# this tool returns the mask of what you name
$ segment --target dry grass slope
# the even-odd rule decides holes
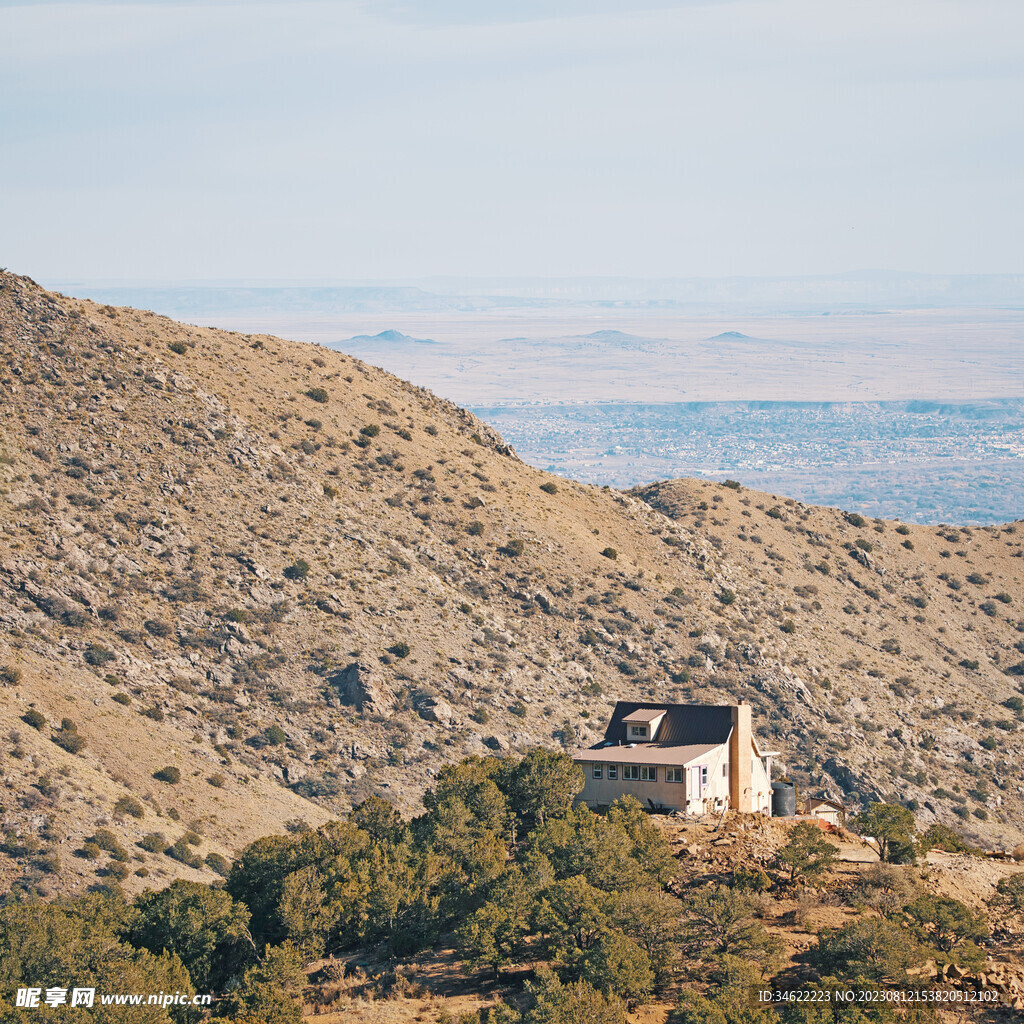
[[[453,404],[340,353],[271,338],[192,327],[149,313],[70,300],[6,272],[0,281],[0,683],[4,883],[45,892],[79,888],[126,862],[128,888],[209,870],[136,846],[145,835],[190,836],[193,852],[228,856],[257,835],[318,823],[376,790],[410,811],[438,765],[468,753],[595,740],[613,699],[629,696],[716,701],[745,698],[801,783],[854,795],[914,799],[922,819],[957,823],[994,845],[1019,843],[1024,799],[1020,690],[1024,645],[1021,540],[1017,527],[964,530],[851,521],[839,512],[709,483],[674,481],[624,494],[551,477],[522,463],[495,432]],[[130,860],[82,856],[98,826],[118,834]],[[178,784],[153,778],[167,765],[180,769]],[[144,817],[124,811],[135,799]]]

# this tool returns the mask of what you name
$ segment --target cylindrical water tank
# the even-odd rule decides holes
[[[772,791],[772,817],[789,817],[796,815],[796,793],[794,784],[790,782],[775,781],[771,783]]]

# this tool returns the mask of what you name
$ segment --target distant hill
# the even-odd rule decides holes
[[[325,347],[337,350],[343,349],[345,345],[370,346],[386,345],[392,347],[406,345],[434,345],[439,344],[432,339],[415,338],[395,329],[388,329],[373,335],[360,335],[354,336],[344,341],[329,344]]]
[[[1012,846],[1023,838],[1024,759],[1020,688],[1024,678],[1024,525],[972,529],[899,525],[710,482],[668,481],[624,493],[563,480],[525,465],[492,428],[461,408],[345,354],[269,337],[190,327],[153,314],[65,298],[3,272],[0,297],[0,716],[7,752],[0,875],[6,888],[51,894],[94,884],[107,861],[74,855],[97,827],[109,828],[138,858],[127,889],[214,874],[136,845],[155,832],[171,843],[189,833],[199,856],[229,856],[258,835],[321,823],[375,792],[411,811],[441,765],[467,754],[594,742],[616,698],[752,703],[757,728],[801,786],[827,790],[854,805],[879,797],[912,801],[921,822],[949,821],[985,843]]]

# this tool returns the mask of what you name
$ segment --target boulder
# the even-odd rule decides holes
[[[424,695],[416,698],[414,705],[416,712],[423,720],[443,725],[451,725],[456,722],[457,716],[451,705],[440,696]]]
[[[342,702],[355,708],[360,712],[369,711],[388,716],[393,711],[395,703],[394,692],[378,670],[361,663],[354,662],[328,676],[328,682],[334,688]]]

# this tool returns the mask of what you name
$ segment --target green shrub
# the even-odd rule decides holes
[[[21,670],[15,667],[5,665],[0,667],[0,685],[9,686],[15,686],[20,683],[22,676]]]
[[[119,692],[112,695],[111,699],[116,702],[124,706],[130,706],[132,702],[131,697],[127,694]]]
[[[380,432],[380,427],[376,424],[369,424],[361,428],[360,434],[366,437],[373,438],[378,436]]]
[[[780,630],[785,633],[790,634],[795,633],[796,629],[795,622],[791,619],[786,619],[780,626]]]
[[[226,776],[220,773],[218,773],[208,777],[207,783],[216,788],[223,788],[227,781]]]
[[[478,707],[471,712],[470,717],[474,722],[485,726],[490,720],[490,715],[486,708]]]
[[[295,581],[305,580],[308,576],[311,568],[308,562],[299,557],[294,563],[283,570],[283,574],[287,579]]]
[[[269,745],[281,745],[287,741],[287,735],[283,729],[277,724],[273,724],[265,730],[264,735]]]
[[[185,838],[181,837],[164,850],[165,855],[192,868],[198,869],[203,866],[203,860],[199,855],[193,852]]]
[[[187,351],[187,346],[182,340],[176,340],[169,343],[168,348],[171,352],[180,355],[184,355]]]
[[[557,485],[553,482],[549,481],[540,486],[540,490],[552,495],[556,494],[559,491]]]
[[[736,599],[736,594],[731,589],[723,588],[718,592],[717,597],[721,604],[728,606],[734,603]]]
[[[982,738],[979,743],[983,748],[990,751],[996,749],[999,744],[995,736],[989,735]]]
[[[505,545],[498,548],[499,552],[509,557],[520,557],[525,551],[526,546],[525,541],[519,538],[515,538],[509,540]]]
[[[164,638],[170,635],[172,631],[172,627],[168,624],[160,620],[150,619],[144,622],[144,628],[152,635],[159,638]]]
[[[866,525],[866,520],[859,514],[852,512],[845,512],[844,517],[845,521],[852,526],[859,528]]]
[[[181,778],[181,770],[174,766],[166,766],[153,773],[153,778],[171,784],[176,784],[180,782]]]
[[[518,701],[509,708],[510,712],[514,715],[520,718],[525,718],[527,715],[527,707],[522,701]]]
[[[91,643],[83,654],[84,660],[90,665],[97,667],[103,666],[114,660],[116,656],[113,651],[98,643]]]
[[[896,533],[905,536],[909,535],[910,531],[909,527],[905,524],[901,524],[896,527]]]
[[[136,845],[147,852],[154,853],[161,852],[167,848],[168,843],[166,837],[159,833],[150,833],[138,840]]]
[[[484,532],[484,527],[482,523],[476,520],[474,520],[467,524],[466,529],[467,534],[474,536],[481,536]]]
[[[144,816],[144,809],[142,803],[134,797],[122,796],[114,803],[113,812],[116,815],[128,815],[140,820]]]
[[[44,715],[34,708],[30,708],[22,717],[22,721],[34,728],[40,731],[46,724],[47,720]]]
[[[738,481],[731,479],[727,479],[722,482],[722,486],[737,491],[742,490],[741,485]]]
[[[401,660],[408,657],[411,651],[410,645],[404,641],[398,641],[386,649],[393,655]]]
[[[71,721],[72,728],[68,728],[63,724],[61,729],[54,732],[51,736],[52,741],[65,750],[73,754],[78,754],[87,746],[85,738],[79,734]],[[65,723],[71,722],[69,719],[65,719]]]
[[[601,551],[601,555],[611,560],[617,560],[617,550],[614,548],[609,546]]]
[[[88,860],[98,860],[102,854],[100,846],[93,842],[88,841],[83,844],[81,849],[81,853],[84,858]]]
[[[223,877],[227,877],[230,873],[231,867],[231,863],[227,858],[220,854],[215,852],[209,852],[205,858],[205,864],[212,870]]]
[[[329,396],[327,390],[322,387],[313,387],[304,392],[307,397],[320,404],[324,404],[328,402]]]

